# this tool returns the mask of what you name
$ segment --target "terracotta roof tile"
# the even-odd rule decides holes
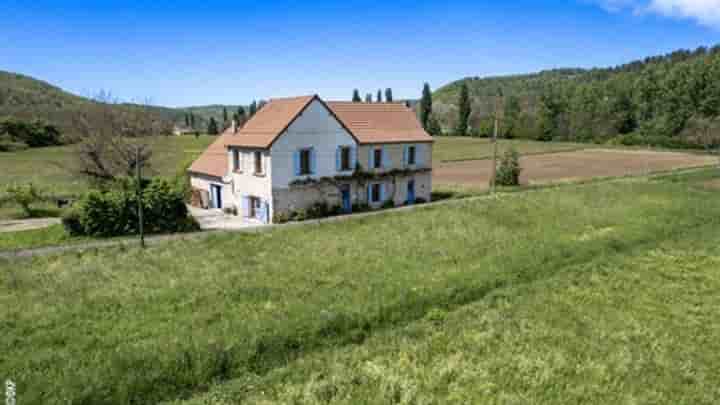
[[[219,136],[200,156],[198,159],[193,162],[188,171],[196,173],[205,174],[216,177],[224,177],[228,170],[228,157],[226,148],[227,138],[232,135],[226,131],[223,135]]]
[[[303,97],[272,99],[252,117],[238,133],[228,140],[227,145],[262,148],[268,148],[273,142],[317,96],[305,96]]]
[[[364,103],[342,102],[328,102],[327,105],[355,136],[361,144],[372,143],[430,142],[434,142],[432,137],[427,134],[420,124],[414,112],[401,103]]]

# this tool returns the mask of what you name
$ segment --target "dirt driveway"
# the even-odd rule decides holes
[[[521,158],[522,173],[520,181],[524,184],[540,184],[561,181],[579,180],[600,177],[609,177],[694,167],[717,164],[717,157],[686,153],[643,151],[630,151],[598,149],[580,151],[535,155]],[[457,185],[483,189],[488,187],[492,165],[490,160],[477,160],[464,162],[442,163],[433,169],[433,186]]]
[[[9,232],[13,232],[45,228],[56,224],[60,224],[61,222],[60,218],[36,218],[34,219],[5,220],[0,221],[0,233]]]

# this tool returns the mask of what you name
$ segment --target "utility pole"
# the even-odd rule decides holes
[[[143,227],[143,214],[142,191],[142,187],[141,183],[142,179],[141,167],[140,152],[140,145],[136,145],[136,183],[137,203],[138,225],[140,240],[140,244],[141,248],[145,248],[144,232]]]
[[[497,141],[499,122],[498,113],[499,109],[498,105],[499,103],[500,95],[496,96],[494,123],[493,144],[493,157],[491,177],[490,184],[490,190],[491,194],[495,194],[496,182],[497,162],[498,154],[497,145]]]

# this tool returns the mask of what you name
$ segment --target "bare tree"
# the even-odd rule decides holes
[[[81,129],[77,135],[77,167],[73,168],[76,173],[89,178],[96,183],[105,183],[123,176],[132,176],[139,164],[148,168],[152,154],[152,149],[148,141],[150,136],[170,132],[169,123],[148,109],[149,99],[142,103],[129,103],[123,104],[109,92],[101,91],[94,98],[96,102],[91,110],[78,116],[76,126]]]

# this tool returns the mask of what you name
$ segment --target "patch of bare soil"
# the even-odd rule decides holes
[[[9,232],[14,232],[28,230],[45,228],[56,224],[60,224],[61,220],[58,218],[35,218],[31,219],[5,220],[0,221],[0,233]]]
[[[631,150],[631,151],[596,149],[521,157],[522,174],[521,184],[538,184],[589,179],[599,177],[613,177],[704,166],[717,163],[717,159],[710,156],[686,153]],[[492,162],[487,160],[443,163],[435,167],[433,173],[433,184],[438,185],[459,185],[477,188],[487,188],[491,176]]]

